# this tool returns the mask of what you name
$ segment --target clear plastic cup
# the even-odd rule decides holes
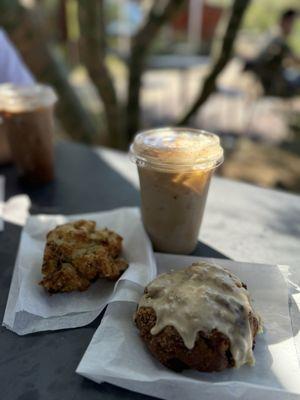
[[[130,156],[137,166],[140,180],[141,200],[141,212],[144,225],[156,251],[181,254],[190,254],[196,247],[211,177],[216,167],[223,162],[223,150],[217,135],[200,130],[185,128],[174,128],[170,127],[140,132],[135,138],[130,148]]]
[[[54,177],[54,156],[53,152],[54,118],[53,111],[57,96],[51,87],[44,85],[37,84],[28,86],[23,86],[8,84],[0,85],[0,113],[4,123],[13,159],[20,173],[25,180],[34,183],[43,183],[51,181]]]
[[[11,152],[7,137],[5,126],[3,119],[1,117],[1,110],[0,113],[0,165],[6,164],[11,162],[12,160]]]

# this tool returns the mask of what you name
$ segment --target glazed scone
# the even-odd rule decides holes
[[[199,262],[178,271],[162,274],[155,279],[147,286],[141,299],[135,317],[135,322],[145,343],[152,354],[165,366],[177,371],[188,368],[206,372],[219,371],[232,367],[238,368],[244,364],[254,365],[255,360],[253,355],[254,339],[257,333],[261,328],[260,319],[253,309],[246,286],[233,274],[226,269],[213,264]]]
[[[116,233],[107,229],[96,230],[96,222],[87,220],[79,220],[58,226],[48,233],[45,247],[42,271],[44,277],[40,283],[49,293],[68,292],[76,290],[83,291],[87,289],[93,281],[99,278],[105,278],[111,280],[117,280],[128,266],[126,261],[118,257],[122,249],[122,237]]]

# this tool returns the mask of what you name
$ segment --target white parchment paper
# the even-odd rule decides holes
[[[156,275],[156,267],[151,245],[142,225],[138,208],[122,208],[111,211],[70,216],[52,215],[44,215],[30,216],[23,230],[17,259],[4,318],[3,324],[20,335],[45,330],[52,330],[70,328],[86,325],[96,318],[108,302],[114,299],[128,300],[129,293],[123,287],[126,281],[143,286]],[[129,262],[129,267],[120,278],[117,283],[111,282],[101,279],[92,284],[88,290],[84,292],[61,293],[50,296],[38,283],[42,278],[41,270],[43,255],[47,232],[60,224],[82,218],[96,221],[98,229],[106,227],[115,231],[123,237],[123,251],[122,256]]]
[[[78,367],[76,372],[98,383],[105,381],[134,391],[169,400],[216,399],[228,400],[240,398],[252,400],[259,399],[300,399],[300,369],[292,333],[288,302],[288,291],[284,278],[277,266],[258,264],[240,263],[227,260],[213,260],[217,263],[233,271],[246,283],[250,291],[255,307],[264,320],[264,333],[257,337],[255,351],[256,364],[254,367],[246,366],[217,373],[202,373],[195,371],[173,372],[165,368],[151,356],[142,342],[134,325],[132,316],[136,308],[136,304],[142,292],[141,288],[128,283],[127,287],[131,294],[131,301],[112,302],[108,307],[104,317]],[[200,258],[184,256],[157,255],[158,273],[188,265]]]
[[[2,216],[5,221],[20,226],[24,226],[28,217],[31,204],[30,198],[26,194],[21,194],[9,198],[4,204],[2,210]]]
[[[29,214],[29,210],[31,203],[30,199],[27,195],[23,194],[18,195],[11,197],[5,202],[5,178],[2,176],[0,176],[0,231],[4,231],[4,222],[8,222],[16,225],[23,226],[25,223]]]

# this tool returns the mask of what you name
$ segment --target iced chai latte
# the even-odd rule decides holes
[[[54,176],[53,165],[53,133],[54,129],[53,106],[57,99],[55,94],[51,87],[37,84],[29,86],[5,85],[0,85],[0,104],[1,116],[5,125],[8,140],[13,158],[20,173],[25,180],[34,183],[44,183],[52,180]]]
[[[223,162],[223,151],[218,136],[199,130],[180,128],[162,128],[139,133],[135,138],[130,150],[132,160],[137,164],[140,182],[141,196],[141,210],[144,225],[156,251],[184,254],[192,253],[196,245],[205,205],[211,176],[217,166]]]

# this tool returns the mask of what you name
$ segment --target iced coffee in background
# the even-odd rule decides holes
[[[6,164],[11,162],[12,160],[11,152],[7,137],[7,135],[3,118],[1,116],[1,109],[0,112],[0,165]]]
[[[218,136],[199,130],[183,128],[162,128],[142,132],[137,135],[130,149],[131,157],[137,165],[139,174],[141,195],[141,210],[144,225],[156,251],[184,254],[190,254],[196,246],[205,205],[211,176],[215,169],[223,160],[223,151]]]
[[[37,84],[29,86],[21,86],[8,84],[0,85],[0,103],[1,117],[4,121],[7,137],[10,147],[13,159],[20,173],[25,180],[32,183],[43,183],[51,181],[54,176],[54,166],[53,143],[54,124],[53,109],[57,98],[55,93],[51,87],[44,85]]]

